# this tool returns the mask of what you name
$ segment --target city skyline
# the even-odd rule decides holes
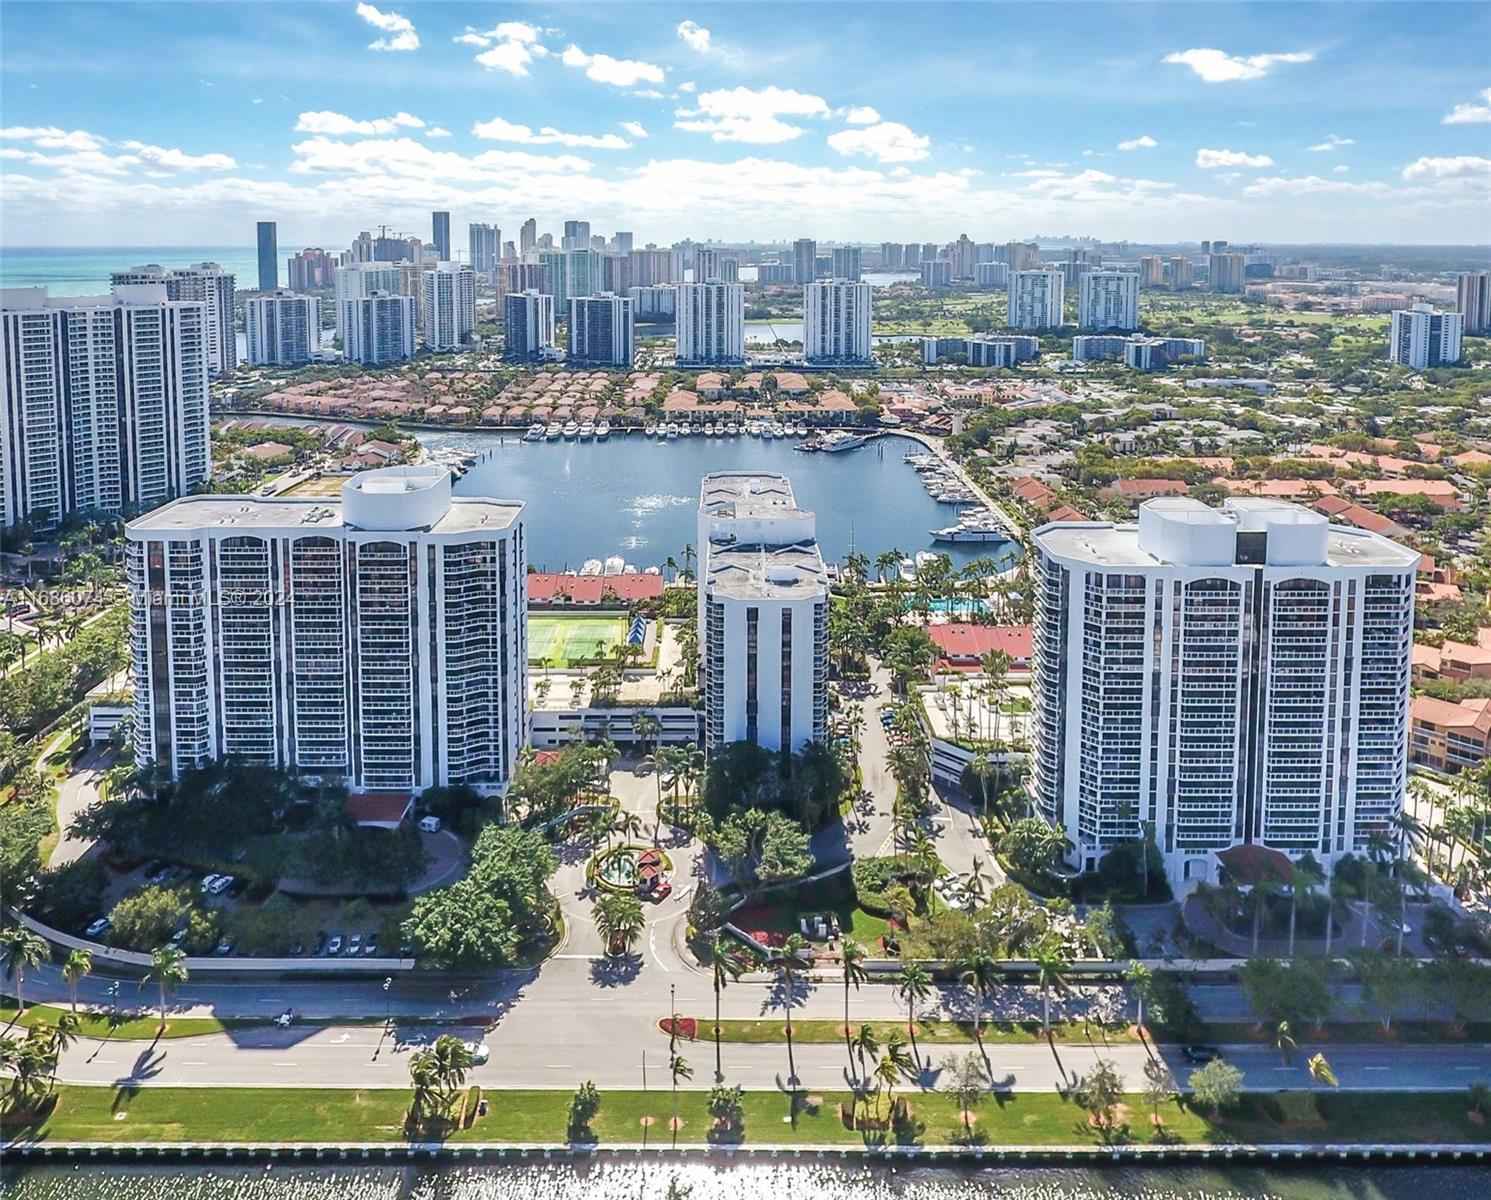
[[[1491,177],[1491,92],[1482,54],[1491,19],[1473,6],[1338,7],[1106,5],[1038,7],[1010,31],[1005,6],[918,6],[921,29],[961,28],[955,45],[907,37],[906,6],[791,8],[792,40],[780,38],[786,6],[629,5],[624,8],[511,7],[500,15],[473,4],[311,5],[21,5],[6,10],[1,153],[5,163],[8,245],[209,244],[242,239],[255,220],[274,219],[285,247],[342,241],[349,227],[381,220],[427,238],[431,210],[450,211],[458,249],[467,223],[489,222],[514,231],[530,214],[555,233],[566,219],[635,232],[638,243],[697,238],[860,240],[1019,236],[1066,231],[1110,238],[1198,241],[1222,227],[1238,240],[1433,243],[1488,240],[1487,182]],[[155,53],[161,92],[147,102],[119,89]],[[1085,59],[1054,53],[1079,28]],[[966,52],[983,39],[1000,50],[994,60]]]

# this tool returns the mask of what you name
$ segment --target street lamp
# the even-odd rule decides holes
[[[392,977],[390,976],[385,978],[382,984],[382,989],[385,994],[386,999],[387,1015],[386,1023],[391,1026],[391,991]]]
[[[113,1018],[117,1023],[118,1013],[118,1006],[119,982],[116,980],[109,984],[107,991],[110,998]]]

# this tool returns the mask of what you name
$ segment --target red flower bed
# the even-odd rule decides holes
[[[698,1023],[696,1019],[691,1017],[680,1017],[675,1020],[671,1018],[661,1019],[658,1024],[662,1032],[670,1036],[677,1036],[690,1041],[695,1040],[698,1029]]]

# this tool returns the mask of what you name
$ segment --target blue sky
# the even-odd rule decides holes
[[[573,217],[662,244],[684,237],[942,240],[966,231],[978,240],[1070,233],[1149,240],[1484,242],[1491,240],[1491,9],[1486,4],[899,4],[895,3],[482,5],[408,2],[81,4],[8,0],[0,10],[0,162],[5,245],[218,244],[247,241],[258,218],[279,220],[281,246],[343,246],[358,230],[383,223],[427,237],[431,208],[450,208],[455,225],[493,220],[509,238],[529,215],[546,231]]]

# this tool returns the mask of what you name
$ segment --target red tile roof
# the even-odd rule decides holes
[[[397,825],[402,821],[412,807],[414,799],[411,793],[394,793],[369,792],[348,795],[345,808],[350,817],[359,825]]]
[[[1032,651],[1032,626],[992,626],[958,622],[928,626],[928,633],[948,660],[970,661],[979,659],[986,654],[1000,649],[1015,661],[1028,661]]]
[[[606,593],[611,591],[622,602],[633,602],[662,597],[663,581],[661,575],[639,573],[628,575],[569,575],[556,573],[534,572],[527,576],[529,600],[548,604],[562,599],[575,604],[599,604]]]

